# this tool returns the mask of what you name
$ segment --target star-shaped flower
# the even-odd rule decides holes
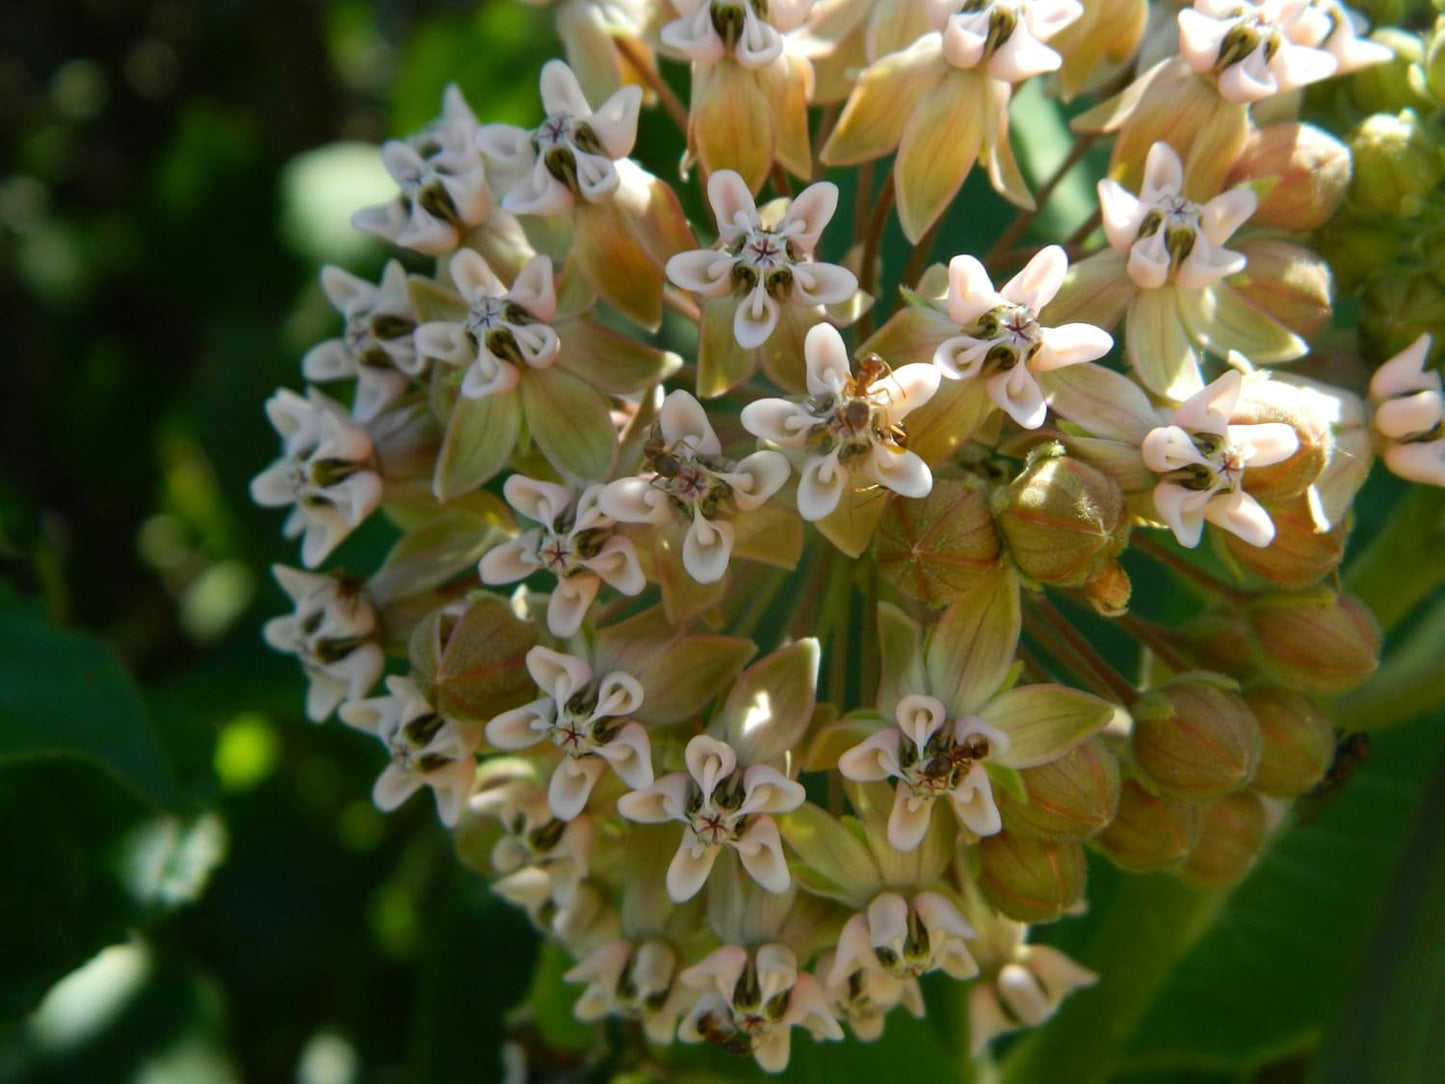
[[[696,998],[696,993],[677,980],[678,953],[667,941],[653,938],[639,942],[621,939],[610,942],[594,950],[563,975],[565,982],[587,984],[572,1011],[579,1020],[592,1021],[611,1015],[638,1020],[650,1041],[665,1045],[673,1041],[679,1018]]]
[[[1062,62],[1060,55],[1043,43],[1079,18],[1085,10],[1079,0],[968,0],[960,7],[956,0],[929,0],[930,13],[941,32],[944,58],[955,67],[964,70],[981,66],[992,77],[1011,83],[1018,83],[1032,76],[1057,70]]]
[[[1433,338],[1427,333],[1382,365],[1370,381],[1370,399],[1375,408],[1373,426],[1383,445],[1381,456],[1389,470],[1404,479],[1422,484],[1445,485],[1445,398],[1442,394],[1442,380],[1440,372],[1424,370]]]
[[[938,969],[960,981],[977,975],[979,969],[965,942],[977,935],[949,899],[937,892],[923,891],[910,900],[891,890],[875,897],[864,912],[855,913],[843,926],[828,983],[831,987],[859,970],[881,971],[897,979],[913,979]]]
[[[1054,1014],[1064,999],[1075,990],[1093,985],[1099,977],[1051,946],[1025,944],[1028,926],[994,914],[983,926],[977,946],[984,975],[969,990],[968,1012],[971,1052],[977,1057],[994,1037],[1025,1027],[1038,1027]]]
[[[715,64],[729,55],[747,69],[764,69],[784,54],[784,35],[802,25],[816,0],[673,0],[673,5],[680,17],[661,28],[661,39],[664,44],[699,64]]]
[[[416,369],[416,352],[412,335],[419,321],[408,292],[406,271],[398,261],[388,262],[379,285],[374,285],[332,265],[322,268],[321,283],[328,300],[346,320],[342,337],[322,342],[307,353],[301,366],[306,380],[318,382],[352,379],[358,381],[351,412],[359,421],[368,422],[405,392]]]
[[[1292,26],[1310,9],[1310,0],[1264,0],[1258,4],[1243,0],[1195,0],[1194,6],[1178,13],[1180,53],[1196,73],[1216,76],[1220,95],[1231,102],[1250,103],[1327,78],[1335,73],[1339,64],[1331,53],[1297,42],[1291,34]]]
[[[297,655],[310,683],[307,699],[307,716],[316,723],[326,719],[343,700],[359,700],[375,686],[384,668],[384,655],[377,638],[377,615],[360,582],[342,576],[314,574],[274,564],[272,572],[295,606],[295,613],[270,619],[263,628],[263,638],[275,650]]]

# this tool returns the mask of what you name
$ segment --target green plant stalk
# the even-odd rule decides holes
[[[1396,507],[1386,524],[1366,548],[1350,564],[1345,577],[1345,586],[1371,608],[1384,631],[1388,631],[1445,582],[1445,562],[1440,559],[1441,547],[1445,540],[1445,491],[1435,487],[1413,486]]]

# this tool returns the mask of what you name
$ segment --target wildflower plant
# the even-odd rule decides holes
[[[386,811],[427,787],[463,858],[528,915],[561,960],[579,1021],[632,1020],[631,1066],[675,1064],[672,1044],[710,1044],[780,1073],[799,1039],[876,1041],[900,1017],[954,1012],[965,1058],[992,1058],[998,1036],[1035,1028],[1041,1050],[1060,1006],[1114,980],[1109,959],[1076,960],[1049,944],[1051,928],[1087,911],[1087,869],[1166,870],[1196,888],[1234,885],[1288,815],[1288,800],[1325,784],[1336,731],[1354,725],[1339,701],[1377,666],[1379,629],[1335,576],[1372,457],[1414,485],[1445,485],[1438,317],[1400,310],[1410,341],[1326,330],[1335,291],[1320,228],[1351,198],[1344,113],[1291,91],[1390,59],[1337,2],[1196,3],[1145,36],[1146,3],[707,0],[606,5],[569,0],[556,13],[569,58],[545,64],[536,126],[499,125],[451,86],[435,123],[380,152],[400,194],[354,221],[400,248],[376,284],[329,266],[321,283],[345,328],[306,355],[302,375],[328,390],[279,391],[266,407],[283,449],[251,486],[258,504],[285,508],[307,570],[275,570],[296,611],[267,625],[268,643],[299,658],[310,684],[306,713],[372,733],[389,753],[372,797]],[[1124,85],[1074,118],[1080,134],[1052,174],[1014,156],[1059,104]],[[1137,572],[1189,581],[1206,601],[1189,612],[1130,598]],[[684,169],[642,154],[639,117],[670,114]],[[352,531],[387,532],[398,536],[380,567],[340,572]],[[1098,645],[1123,638],[1139,649],[1126,667]],[[1050,202],[1063,190],[1087,204],[1074,221]],[[968,182],[977,165],[1001,200]]]

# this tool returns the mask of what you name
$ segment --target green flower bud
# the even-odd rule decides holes
[[[455,719],[484,721],[527,702],[535,696],[535,688],[525,665],[526,652],[538,642],[534,626],[518,619],[504,599],[480,591],[471,598],[469,606],[459,615],[448,609],[436,610],[414,629],[409,646],[413,682],[442,715]]]
[[[1121,616],[1127,611],[1132,592],[1132,584],[1127,574],[1121,566],[1116,563],[1081,589],[1081,593],[1096,611],[1103,616],[1113,618]]]
[[[1311,125],[1296,123],[1270,124],[1253,132],[1223,185],[1226,189],[1258,179],[1269,183],[1249,221],[1254,225],[1305,233],[1324,224],[1335,212],[1346,195],[1351,176],[1350,149],[1333,136]]]
[[[1111,824],[1090,842],[1118,867],[1135,872],[1153,871],[1177,865],[1190,854],[1200,837],[1203,826],[1201,807],[1198,803],[1148,791],[1136,781],[1126,780],[1122,785],[1118,808]]]
[[[1392,269],[1390,274],[1378,277],[1369,284],[1362,297],[1361,336],[1365,352],[1372,361],[1381,362],[1398,353],[1417,339],[1421,333],[1428,332],[1438,337],[1445,334],[1445,280],[1426,268]],[[1445,232],[1438,232],[1432,240],[1436,248],[1445,243]],[[1436,255],[1435,259],[1445,261],[1445,256]]]
[[[1371,65],[1354,73],[1349,84],[1350,94],[1363,112],[1393,112],[1406,108],[1430,108],[1432,103],[1426,95],[1425,44],[1420,36],[1397,26],[1381,25],[1370,36],[1371,40],[1384,44],[1393,50],[1395,57],[1383,63]]]
[[[971,479],[935,478],[931,493],[921,500],[892,500],[883,515],[873,544],[875,560],[888,579],[905,593],[931,606],[943,606],[967,591],[997,566],[1001,545],[989,513],[987,494],[981,483]]]
[[[1251,605],[1248,614],[1253,639],[1258,648],[1260,664],[1278,683],[1304,692],[1333,695],[1354,689],[1379,666],[1380,632],[1372,614],[1358,599],[1325,589],[1306,593],[1269,595]]]
[[[1312,338],[1328,325],[1333,315],[1334,279],[1327,261],[1315,252],[1291,241],[1268,237],[1248,238],[1234,247],[1248,258],[1247,266],[1230,280],[1245,303],[1265,313],[1302,337]]]
[[[1266,820],[1263,804],[1256,794],[1246,790],[1203,808],[1203,832],[1191,855],[1180,871],[1185,880],[1200,887],[1223,888],[1234,885],[1245,877],[1258,854],[1264,840]]]
[[[1265,505],[1276,528],[1275,538],[1268,547],[1252,546],[1230,533],[1222,532],[1216,535],[1233,561],[1279,588],[1298,589],[1313,586],[1336,569],[1341,561],[1348,532],[1344,522],[1338,523],[1329,531],[1317,532],[1307,497],[1301,496],[1282,503],[1269,502]]]
[[[1254,713],[1260,728],[1263,743],[1260,762],[1253,785],[1258,792],[1275,797],[1290,798],[1307,792],[1319,783],[1332,762],[1336,741],[1331,723],[1314,702],[1299,693],[1276,686],[1259,686],[1244,693],[1244,698]]]
[[[1350,140],[1355,172],[1351,193],[1353,201],[1363,209],[1406,219],[1417,217],[1445,179],[1445,160],[1442,151],[1413,110],[1406,109],[1396,114],[1378,113],[1368,118],[1357,127]]]
[[[1445,15],[1438,16],[1427,43],[1424,61],[1426,85],[1431,95],[1439,102],[1445,103]]]
[[[1120,773],[1117,757],[1101,738],[1095,736],[1054,760],[1019,772],[1027,797],[1025,802],[999,788],[995,795],[1005,830],[1054,841],[1087,839],[1105,828],[1113,818],[1119,801]]]
[[[1134,717],[1132,748],[1138,765],[1161,790],[1182,798],[1205,800],[1223,797],[1249,784],[1259,763],[1261,740],[1258,725],[1246,703],[1234,691],[1234,683],[1219,675],[1185,675],[1140,697],[1130,709]]]
[[[1087,864],[1083,847],[1077,842],[1049,842],[1006,831],[982,839],[978,845],[980,864],[979,883],[987,900],[1006,916],[1022,922],[1043,922],[1055,920],[1083,897]]]
[[[1179,630],[1179,637],[1188,653],[1200,666],[1244,680],[1258,671],[1254,650],[1250,642],[1248,621],[1241,611],[1231,609],[1215,609],[1203,612],[1185,623]]]
[[[1400,225],[1390,220],[1380,220],[1377,216],[1347,207],[1314,235],[1313,240],[1318,251],[1328,262],[1341,288],[1352,292],[1385,267],[1392,265],[1403,242]]]
[[[1079,587],[1115,569],[1115,558],[1127,546],[1130,518],[1122,491],[1114,481],[1096,468],[1064,454],[1062,445],[1052,443],[1032,452],[1022,472],[995,499],[996,518],[1015,565],[1027,576],[1039,582],[1056,586]]]

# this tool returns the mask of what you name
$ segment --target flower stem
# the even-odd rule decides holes
[[[1035,194],[1035,206],[1033,210],[1020,213],[1003,232],[982,258],[981,262],[990,267],[1006,253],[1010,252],[1032,223],[1062,180],[1082,158],[1098,137],[1098,133],[1084,133],[1076,138],[1074,145],[1055,171],[1039,188]]]
[[[826,168],[821,160],[821,150],[826,144],[836,124],[840,111],[839,103],[823,106],[820,112],[818,128],[812,145],[813,170],[811,180],[816,181],[821,180]],[[862,167],[860,167],[860,184]]]
[[[770,178],[775,194],[780,197],[787,198],[792,197],[792,187],[785,170],[781,163],[775,161],[771,171]]]
[[[1220,580],[1174,552],[1146,534],[1135,532],[1130,539],[1130,545],[1173,571],[1178,573],[1205,591],[1209,596],[1239,603],[1249,600],[1250,594]]]
[[[915,286],[926,268],[933,246],[934,241],[942,225],[942,217],[940,216],[912,249],[909,259],[900,281],[903,285]],[[895,293],[890,309],[890,316],[901,301],[901,294]]]
[[[1081,245],[1094,231],[1102,222],[1102,212],[1096,209],[1065,241],[1065,249]]]
[[[619,53],[656,94],[662,106],[686,138],[689,130],[688,111],[668,84],[663,80],[652,59],[643,54],[634,41],[625,37],[619,36],[612,39]]]
[[[1168,630],[1131,614],[1125,614],[1117,619],[1119,626],[1127,632],[1139,643],[1150,651],[1177,674],[1192,669],[1192,664],[1179,654],[1174,645],[1170,640]]]
[[[1096,679],[1095,686],[1107,690],[1108,695],[1127,707],[1138,698],[1138,691],[1095,650],[1066,617],[1042,594],[1025,596],[1029,606],[1049,627]]]

